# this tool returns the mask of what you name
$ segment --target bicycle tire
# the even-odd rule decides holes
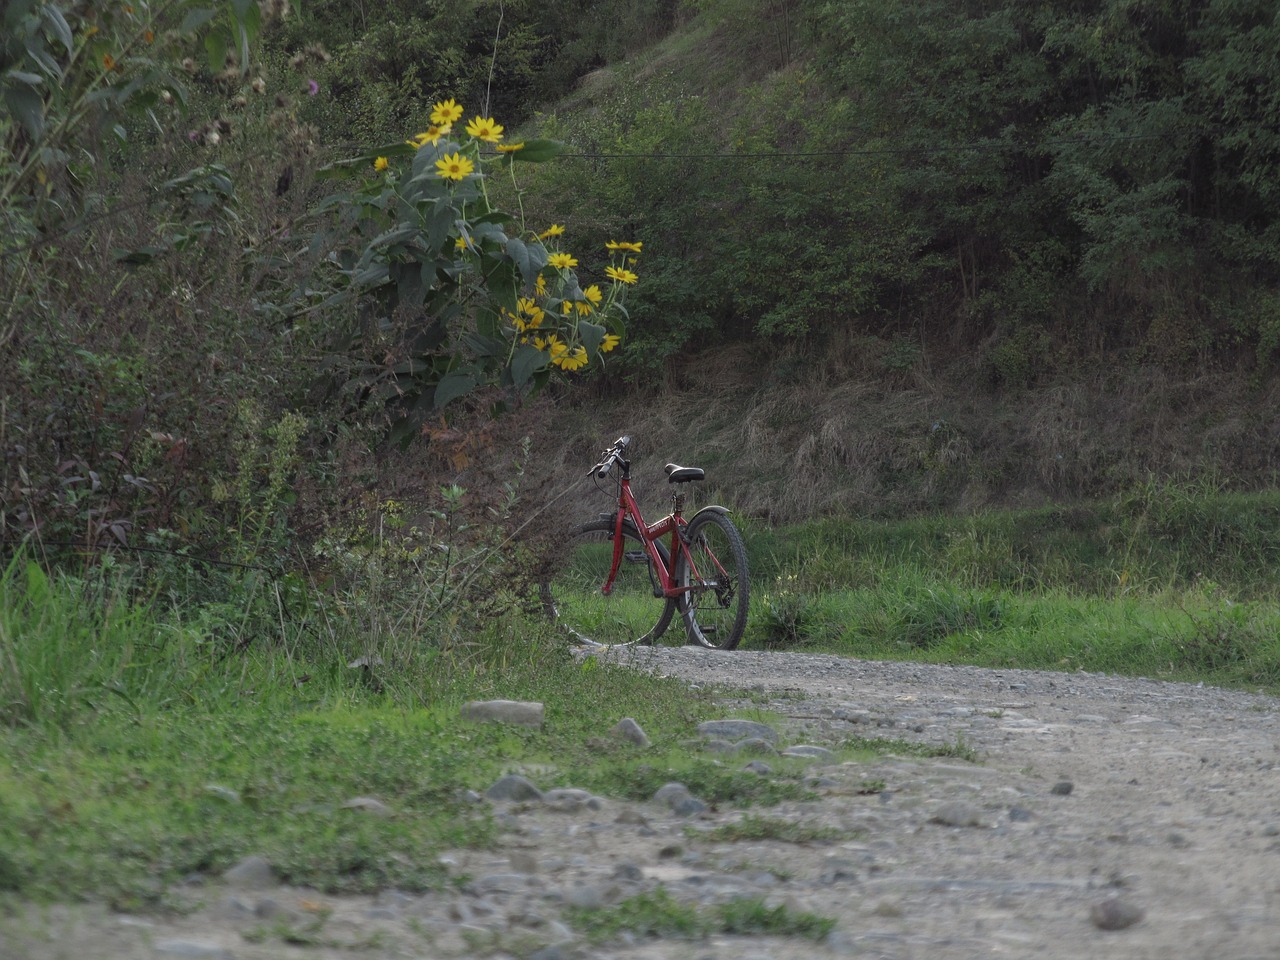
[[[705,512],[695,517],[685,532],[686,550],[682,550],[677,560],[675,579],[677,585],[691,589],[680,600],[678,606],[690,643],[711,649],[732,650],[740,643],[746,626],[749,602],[749,586],[746,550],[739,532],[727,516],[714,512]]]
[[[651,645],[665,632],[673,616],[676,601],[655,595],[656,575],[650,569],[652,564],[635,527],[628,518],[623,524],[624,552],[610,595],[606,596],[600,591],[611,567],[615,519],[611,518],[586,522],[572,534],[567,543],[563,562],[552,576],[542,583],[544,608],[553,621],[579,643],[590,646],[625,646],[633,644]],[[657,547],[663,562],[670,565],[666,546],[658,542]]]

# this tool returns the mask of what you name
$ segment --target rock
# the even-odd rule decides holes
[[[584,809],[598,809],[603,805],[598,799],[585,790],[573,788],[560,788],[547,791],[543,794],[542,800],[547,807],[558,812],[574,813]]]
[[[508,860],[513,870],[522,874],[537,874],[539,865],[538,860],[531,852],[523,850],[514,850],[508,856]]]
[[[610,730],[610,734],[616,738],[621,739],[641,747],[650,747],[650,740],[637,722],[631,718],[624,718]]]
[[[498,801],[518,801],[541,800],[543,796],[542,792],[530,781],[525,777],[517,775],[506,775],[494,783],[484,794],[488,799]]]
[[[835,759],[835,753],[829,749],[815,745],[802,744],[788,747],[780,752],[782,756],[791,757],[800,757],[818,759]]]
[[[958,801],[945,802],[938,807],[930,818],[930,822],[957,827],[979,827],[983,825],[980,811],[968,804]]]
[[[243,801],[239,792],[231,788],[216,784],[207,784],[204,788],[204,792],[211,796],[231,804],[239,804]]]
[[[541,727],[544,717],[544,705],[539,702],[527,702],[502,700],[492,701],[472,701],[464,704],[461,710],[462,719],[477,722],[494,722],[536,727]]]
[[[1068,796],[1073,792],[1074,784],[1070,781],[1060,781],[1051,788],[1050,793],[1057,796]]]
[[[698,725],[697,731],[700,736],[710,739],[716,738],[720,739],[739,740],[745,738],[759,738],[774,742],[778,740],[778,733],[772,728],[765,724],[752,721],[731,719],[706,721]]]
[[[274,870],[268,861],[259,856],[251,856],[243,859],[224,873],[223,878],[228,884],[241,889],[266,889],[276,886],[277,882]]]
[[[767,763],[761,760],[753,760],[744,765],[743,770],[747,772],[752,772],[761,775],[766,775],[772,773],[772,767]]]
[[[381,817],[389,817],[393,815],[392,809],[374,797],[358,796],[347,801],[341,805],[341,809],[357,810]]]
[[[748,737],[733,745],[733,752],[740,754],[753,755],[776,755],[778,751],[768,740],[760,737]]]
[[[1144,911],[1134,903],[1117,897],[1113,897],[1091,906],[1090,918],[1094,925],[1102,930],[1114,931],[1125,929],[1139,922],[1144,917]]]
[[[689,795],[672,803],[671,806],[674,813],[679,816],[692,818],[708,811],[708,807],[704,802],[691,795]]]
[[[678,800],[690,796],[690,791],[684,784],[677,782],[668,782],[658,789],[652,798],[654,802],[671,806]]]

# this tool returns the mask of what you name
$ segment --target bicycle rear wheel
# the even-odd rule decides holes
[[[748,611],[749,591],[746,550],[739,532],[725,515],[713,512],[704,512],[694,518],[686,533],[687,550],[680,553],[675,572],[676,584],[690,589],[678,603],[690,642],[707,648],[731,650],[737,647],[745,630]]]
[[[656,574],[634,525],[628,520],[623,524],[624,552],[609,595],[602,592],[612,563],[615,531],[615,518],[586,522],[569,540],[559,568],[542,584],[544,605],[552,619],[577,642],[595,646],[623,646],[636,643],[651,644],[667,629],[674,611],[675,601],[655,595]],[[664,563],[668,562],[668,552],[662,544],[656,544]]]

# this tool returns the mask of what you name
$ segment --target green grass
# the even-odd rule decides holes
[[[664,783],[678,778],[710,804],[752,806],[808,797],[799,775],[765,778],[728,768],[684,745],[699,721],[718,715],[709,692],[591,659],[575,661],[557,632],[514,611],[471,634],[467,643],[417,658],[415,668],[349,669],[336,651],[288,635],[229,648],[134,597],[120,580],[107,590],[15,561],[0,577],[0,811],[0,891],[36,899],[95,898],[126,910],[167,904],[174,883],[193,875],[215,876],[249,853],[267,857],[285,882],[337,893],[428,889],[448,882],[436,864],[438,852],[449,847],[487,845],[496,833],[485,808],[465,801],[465,790],[482,791],[505,772],[532,768],[541,787],[574,786],[614,798],[646,800]],[[460,722],[463,701],[498,698],[543,701],[546,721],[540,730]],[[653,743],[644,750],[606,735],[624,715],[637,719]],[[386,817],[343,806],[356,797],[374,797],[392,810]]]
[[[689,828],[689,835],[715,842],[728,842],[773,840],[781,842],[798,844],[815,843],[826,843],[852,838],[851,832],[791,820],[749,814],[736,821],[722,824],[709,830],[700,830],[694,827]]]
[[[822,520],[777,530],[744,523],[756,586],[746,648],[802,649],[858,656],[1035,669],[1081,670],[1205,682],[1280,692],[1280,492],[1229,494],[1212,484],[1152,483],[1126,496],[1104,503],[962,517],[935,516],[902,521]]]
[[[820,941],[834,928],[835,920],[782,906],[769,907],[764,900],[756,898],[735,900],[709,908],[701,909],[676,901],[661,887],[609,906],[598,908],[570,908],[565,915],[568,922],[585,933],[592,942],[601,943],[614,939],[624,932],[640,937],[699,939],[713,934],[795,936]]]

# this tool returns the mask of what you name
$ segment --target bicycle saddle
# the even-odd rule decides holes
[[[705,476],[704,469],[695,467],[683,467],[673,463],[668,463],[664,468],[670,483],[680,483],[703,480]]]

